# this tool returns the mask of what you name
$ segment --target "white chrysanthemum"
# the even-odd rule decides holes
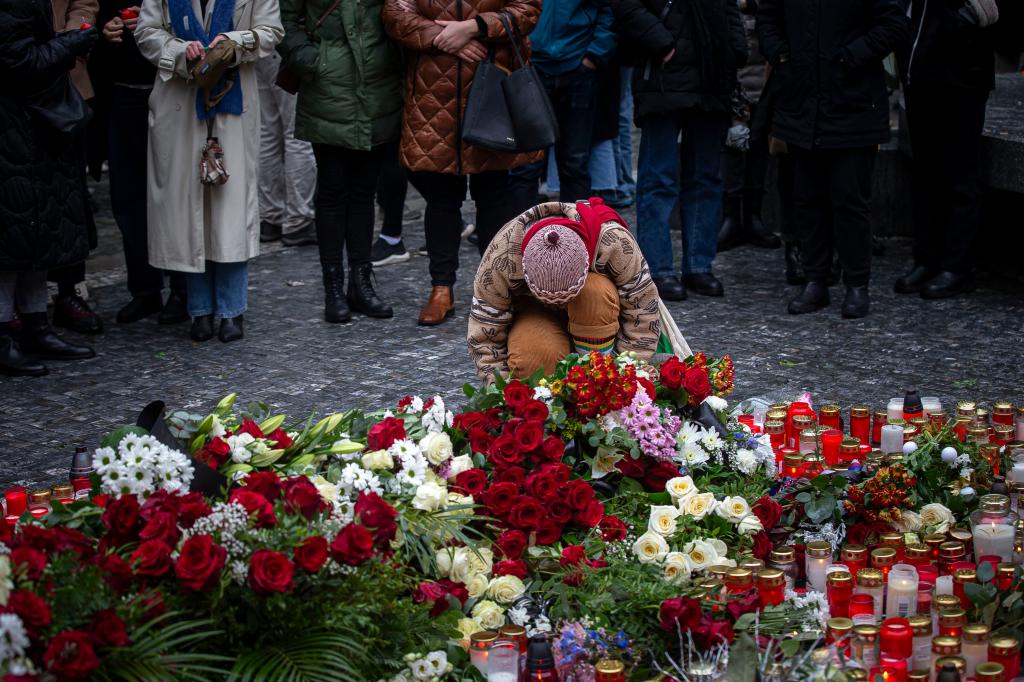
[[[698,445],[685,445],[682,449],[680,454],[684,463],[690,467],[696,467],[708,461],[709,457],[708,453]]]
[[[29,646],[30,641],[20,617],[11,613],[0,614],[0,665],[12,659],[22,657]]]
[[[92,461],[92,465],[96,473],[101,476],[106,473],[116,460],[117,454],[111,447],[104,447],[95,450]]]
[[[757,468],[759,463],[756,455],[754,451],[744,448],[740,448],[736,453],[734,460],[737,469],[743,474],[748,476],[753,474]]]
[[[534,388],[533,394],[533,398],[548,403],[550,403],[553,397],[551,390],[546,386],[538,386]]]
[[[424,402],[422,398],[418,396],[413,396],[410,405],[410,410],[417,413],[422,411],[424,406]]]
[[[723,442],[717,431],[711,429],[705,431],[700,440],[701,445],[707,450],[713,452],[722,448]]]
[[[723,411],[727,409],[728,405],[727,401],[716,396],[708,396],[703,402],[707,404],[711,409],[717,412]]]
[[[395,441],[387,451],[396,459],[403,462],[408,458],[414,458],[422,455],[421,451],[414,441],[407,439],[401,439]]]
[[[677,435],[677,442],[679,446],[695,445],[703,438],[705,431],[701,425],[695,422],[686,422]]]

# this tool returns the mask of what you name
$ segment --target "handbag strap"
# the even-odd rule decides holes
[[[333,0],[329,7],[319,16],[314,25],[313,28],[307,31],[307,35],[311,35],[316,31],[320,29],[326,20],[339,6],[342,0]]]
[[[519,66],[520,68],[525,67],[526,63],[523,57],[517,37],[518,35],[518,29],[514,30],[507,11],[498,12],[499,21],[501,21],[512,46]]]

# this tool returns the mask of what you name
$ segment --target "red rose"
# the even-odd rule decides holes
[[[185,588],[194,591],[205,591],[214,586],[225,563],[226,555],[226,549],[214,543],[212,536],[204,534],[198,534],[190,537],[184,542],[175,565],[176,574]]]
[[[177,515],[180,503],[180,499],[176,493],[171,493],[164,490],[157,490],[150,495],[141,506],[140,511],[140,515],[144,521],[149,521],[157,512],[167,512]]]
[[[509,512],[512,506],[513,501],[519,493],[519,488],[514,484],[509,482],[493,483],[484,493],[483,499],[493,515],[502,516]]]
[[[495,577],[510,575],[520,578],[521,580],[526,578],[528,571],[527,565],[521,560],[518,559],[514,560],[504,560],[493,563],[493,573]]]
[[[293,584],[294,565],[284,554],[271,550],[261,549],[254,552],[250,560],[249,571],[249,583],[257,594],[268,596],[274,593],[285,593],[291,591]]]
[[[191,528],[195,521],[201,518],[208,516],[212,511],[209,505],[201,493],[197,492],[190,492],[180,497],[179,510],[179,525],[184,528]]]
[[[196,456],[197,459],[213,469],[217,469],[230,459],[231,449],[225,440],[219,437],[216,437],[206,444]]]
[[[505,466],[496,468],[492,471],[491,479],[492,483],[511,483],[515,486],[517,491],[524,485],[526,474],[524,468],[517,466]]]
[[[520,447],[515,438],[509,434],[503,434],[494,440],[488,452],[488,459],[496,466],[510,466],[522,463],[524,455]]]
[[[663,600],[659,610],[660,627],[673,634],[679,628],[685,633],[698,625],[702,616],[700,601],[694,598],[680,597]]]
[[[437,582],[446,590],[448,595],[455,597],[461,604],[465,604],[469,597],[468,591],[463,583],[459,582],[454,582],[447,578],[443,578]]]
[[[540,500],[546,501],[558,494],[560,485],[556,475],[551,472],[546,472],[542,470],[535,472],[526,478],[525,483],[525,489],[526,493]]]
[[[650,491],[660,492],[664,491],[666,482],[672,478],[678,477],[680,473],[678,466],[672,463],[663,461],[656,463],[649,468],[644,475],[643,481],[646,488]]]
[[[559,562],[562,567],[579,566],[586,558],[586,553],[583,545],[567,545],[562,551]]]
[[[379,546],[384,546],[394,539],[397,529],[396,521],[397,511],[377,493],[361,492],[354,507],[354,513],[364,527],[372,531],[374,542]]]
[[[293,556],[296,564],[303,570],[308,573],[313,574],[317,573],[324,565],[328,557],[328,544],[326,539],[322,536],[317,535],[305,538],[293,551]]]
[[[567,585],[573,587],[579,587],[584,581],[584,573],[578,569],[574,569],[565,573],[562,580]]]
[[[765,530],[769,530],[775,527],[781,518],[782,513],[782,509],[781,505],[768,496],[764,496],[751,505],[751,510],[761,522]]]
[[[497,537],[495,544],[500,554],[511,560],[519,559],[523,552],[527,546],[528,540],[526,534],[518,530],[506,530]]]
[[[23,525],[19,524],[18,546],[28,546],[47,553],[54,551],[57,543],[57,535],[54,529],[33,525]]]
[[[52,639],[43,656],[43,662],[47,670],[53,674],[59,682],[87,679],[100,666],[100,662],[91,645],[89,634],[76,630],[70,630],[58,634]]]
[[[588,559],[586,562],[587,566],[593,569],[597,569],[604,568],[608,566],[608,561],[602,558],[595,559]]]
[[[656,388],[652,381],[642,377],[638,377],[637,381],[644,389],[648,396],[652,401],[656,399]]]
[[[677,357],[672,357],[665,361],[660,368],[660,383],[667,388],[674,391],[681,388],[686,368]]]
[[[153,514],[146,525],[143,528],[139,535],[140,540],[144,541],[149,540],[160,540],[171,546],[175,545],[180,538],[181,534],[177,522],[178,515],[176,512],[164,511],[160,511]]]
[[[544,440],[542,447],[542,454],[544,459],[550,462],[560,462],[564,456],[565,448],[565,444],[562,440],[555,436],[551,435]]]
[[[477,411],[472,411],[463,413],[454,416],[453,421],[453,429],[469,433],[471,429],[483,426],[485,420],[484,413]]]
[[[21,546],[10,552],[10,559],[15,569],[23,568],[28,579],[34,581],[40,578],[48,563],[47,555],[39,550],[26,546]]]
[[[604,504],[596,499],[590,501],[584,509],[576,511],[573,518],[576,523],[586,528],[592,528],[598,524],[604,515]]]
[[[407,434],[405,430],[404,423],[401,419],[393,417],[389,417],[374,425],[370,430],[368,434],[368,448],[373,451],[387,449],[397,440],[405,439]]]
[[[466,495],[470,495],[476,498],[479,494],[483,492],[487,484],[487,475],[482,469],[474,468],[458,473],[455,478],[453,489]]]
[[[482,428],[475,427],[470,430],[468,434],[471,450],[475,453],[487,453],[490,449],[494,439],[492,435]]]
[[[581,479],[576,479],[569,482],[562,487],[561,494],[571,508],[576,511],[585,509],[590,502],[596,497],[593,489],[588,482]]]
[[[533,398],[533,391],[523,383],[517,380],[513,380],[506,385],[503,392],[506,404],[511,408],[513,412],[517,412],[522,407]]]
[[[158,578],[166,574],[171,569],[171,547],[159,540],[150,540],[141,543],[131,555],[131,562],[134,567],[135,574],[139,576]]]
[[[753,544],[752,553],[755,558],[764,560],[769,556],[773,548],[773,544],[770,539],[767,533],[762,530],[753,535]]]
[[[549,414],[549,410],[547,404],[539,400],[530,400],[519,410],[518,415],[529,422],[534,422],[542,424],[545,422]]]
[[[617,469],[626,477],[637,479],[642,479],[646,471],[646,468],[642,458],[633,458],[628,454],[616,464]]]
[[[702,649],[708,649],[722,643],[731,644],[734,639],[734,632],[731,622],[727,620],[716,620],[712,621],[706,619],[693,629],[694,643]]]
[[[432,606],[429,613],[432,618],[436,618],[447,610],[449,605],[447,601],[448,592],[443,586],[436,582],[430,581],[423,581],[417,587],[413,594],[413,602],[419,604],[430,602]]]
[[[266,498],[268,501],[273,502],[279,498],[284,485],[281,479],[275,472],[268,471],[250,473],[240,482],[245,489],[259,494]]]
[[[367,529],[360,525],[353,523],[349,523],[337,534],[330,547],[331,555],[337,562],[351,566],[358,566],[372,556],[374,544],[373,537]]]
[[[485,431],[493,432],[499,429],[504,418],[503,410],[499,407],[494,407],[487,410],[484,414],[484,423],[483,427]]]
[[[700,403],[706,398],[711,395],[712,391],[707,370],[703,368],[694,367],[687,370],[681,386],[685,389],[689,396],[690,403],[695,405]]]
[[[521,451],[527,453],[532,452],[541,446],[544,438],[544,432],[542,423],[538,422],[528,421],[519,425],[515,432],[515,439]]]
[[[508,515],[508,523],[514,527],[525,530],[537,530],[546,518],[545,508],[538,501],[531,497],[524,495],[520,495],[515,498]]]
[[[614,542],[624,540],[627,535],[627,527],[617,516],[609,515],[602,518],[599,524],[602,536],[605,542]]]
[[[287,449],[293,445],[293,440],[283,428],[279,427],[269,435],[268,439],[274,442],[275,449]]]
[[[2,610],[6,613],[16,614],[22,621],[28,634],[32,636],[36,636],[51,623],[51,612],[47,603],[33,593],[27,590],[16,590],[10,593],[7,604]]]
[[[228,501],[237,503],[246,509],[250,518],[256,528],[270,528],[277,524],[276,515],[271,504],[263,495],[244,488],[239,488],[232,491]]]
[[[325,507],[324,503],[315,485],[305,476],[295,476],[286,480],[284,490],[285,508],[288,513],[294,514],[299,513],[310,520]]]
[[[241,426],[237,429],[236,434],[241,434],[243,433],[251,435],[255,439],[260,439],[264,438],[264,434],[258,425],[252,420],[248,418],[244,418]]]
[[[763,606],[759,595],[757,591],[750,591],[744,596],[731,598],[725,609],[733,621],[737,620],[743,615],[747,613],[753,613],[760,610]]]
[[[74,553],[81,559],[86,561],[92,558],[95,551],[95,540],[85,535],[81,531],[63,526],[58,526],[54,529],[55,543],[55,550],[61,552],[69,551]]]
[[[127,635],[125,622],[119,617],[113,608],[108,608],[97,612],[94,616],[90,628],[94,640],[97,645],[104,646],[122,647],[129,645],[129,639]]]
[[[120,496],[112,501],[106,508],[102,516],[102,521],[112,537],[112,542],[122,544],[135,539],[140,522],[140,509],[136,495],[131,494]]]
[[[561,538],[564,527],[561,523],[549,518],[544,522],[536,532],[535,540],[537,545],[549,545],[558,542]]]
[[[132,586],[133,578],[133,573],[129,564],[119,556],[115,554],[108,554],[97,559],[96,564],[100,569],[103,574],[104,581],[116,592],[121,593],[125,592]]]
[[[556,497],[545,502],[549,519],[561,526],[566,524],[573,519],[573,510],[564,499],[560,497]]]

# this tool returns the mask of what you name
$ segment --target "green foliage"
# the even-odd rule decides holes
[[[334,682],[338,680],[350,680],[354,682],[366,679],[361,672],[370,653],[362,644],[362,638],[357,632],[314,629],[303,633],[298,637],[248,652],[238,657],[229,678],[233,682]]]
[[[203,651],[210,643],[221,639],[225,633],[213,627],[211,620],[200,618],[180,620],[182,613],[167,613],[129,631],[130,645],[100,652],[102,664],[91,679],[100,681],[121,680],[128,682],[147,682],[153,680],[192,680],[197,681],[226,678],[233,658]]]
[[[848,482],[846,478],[838,474],[817,476],[805,485],[795,489],[795,500],[803,505],[804,512],[810,521],[816,524],[822,524],[828,521],[841,524],[843,516],[841,502],[845,492]]]

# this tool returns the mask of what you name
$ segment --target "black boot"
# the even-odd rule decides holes
[[[116,320],[118,324],[124,324],[136,322],[161,311],[163,307],[162,299],[159,292],[137,296],[133,296],[128,303],[119,310],[116,316]]]
[[[8,376],[42,376],[48,374],[48,369],[41,363],[27,356],[20,351],[19,347],[10,334],[9,323],[0,323],[0,374]]]
[[[342,323],[351,321],[351,313],[345,299],[344,286],[344,267],[340,265],[322,265],[322,272],[325,295],[325,301],[324,316],[326,321],[332,323]]]
[[[222,318],[218,336],[221,341],[225,343],[241,339],[244,337],[244,315],[240,315],[230,318]]]
[[[743,217],[744,221],[744,230],[752,244],[758,248],[775,249],[781,247],[781,239],[766,227],[761,218],[762,194],[748,196],[745,201]]]
[[[347,295],[349,305],[352,310],[370,317],[385,319],[394,316],[391,306],[382,301],[375,291],[373,284],[373,268],[371,263],[363,263],[353,267]]]
[[[850,319],[862,318],[868,315],[869,309],[869,298],[867,286],[846,286],[846,295],[842,307],[842,317]]]
[[[717,251],[721,252],[729,250],[746,243],[748,236],[745,231],[742,219],[742,199],[738,197],[725,197],[723,201],[723,218],[717,242]]]
[[[177,324],[189,320],[190,317],[187,309],[187,294],[183,291],[180,292],[172,290],[158,318],[158,324],[163,325]]]
[[[915,264],[914,268],[896,280],[893,289],[896,294],[908,294],[919,293],[924,287],[938,272],[921,264]]]
[[[667,301],[681,301],[686,300],[687,296],[686,288],[678,278],[674,277],[666,277],[660,278],[656,277],[653,280],[661,299]]]
[[[826,307],[830,304],[830,299],[828,289],[824,283],[815,281],[808,281],[800,293],[788,304],[788,313],[796,315],[814,312]]]
[[[798,242],[788,240],[785,244],[785,278],[787,283],[791,285],[801,285],[805,283],[806,279],[800,258],[800,247]]]
[[[69,343],[65,341],[54,332],[45,312],[22,314],[23,329],[19,346],[22,351],[45,359],[64,360],[77,360],[95,357],[95,352],[91,347]]]
[[[197,316],[193,318],[190,330],[190,337],[193,341],[200,342],[204,342],[210,340],[213,336],[213,314]]]

